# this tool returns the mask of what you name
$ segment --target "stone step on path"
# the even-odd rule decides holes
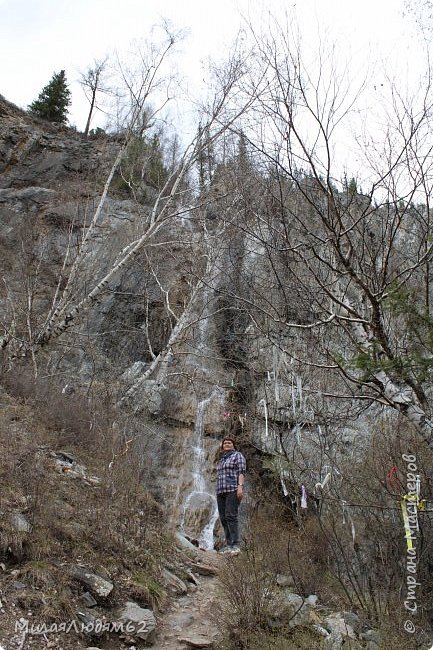
[[[209,567],[214,571],[209,571],[210,575],[204,575],[201,571],[197,578],[198,584],[194,591],[175,600],[172,604],[168,612],[166,612],[160,624],[156,640],[153,646],[153,650],[186,650],[190,648],[212,648],[219,634],[218,628],[212,617],[218,597],[217,590],[217,573],[222,557],[211,551],[201,551],[200,556],[200,565]]]

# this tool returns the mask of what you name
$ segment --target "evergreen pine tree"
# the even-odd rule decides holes
[[[67,85],[65,71],[61,70],[59,73],[55,73],[49,83],[43,88],[38,97],[29,107],[29,110],[36,115],[51,122],[62,124],[66,124],[67,119],[68,107],[70,104],[70,91]]]

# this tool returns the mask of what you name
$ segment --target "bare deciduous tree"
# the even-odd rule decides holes
[[[159,76],[175,44],[174,38],[169,33],[160,48],[151,47],[151,58],[146,60],[148,66],[133,83],[125,71],[123,75],[127,86],[128,104],[122,113],[126,125],[122,131],[123,142],[113,163],[96,210],[83,232],[76,249],[67,249],[63,270],[58,280],[49,311],[33,333],[31,341],[16,336],[8,326],[1,340],[1,348],[8,348],[12,357],[32,354],[55,339],[77,322],[79,316],[92,306],[96,307],[110,291],[111,283],[148,246],[170,246],[177,223],[182,221],[183,214],[191,209],[191,196],[185,192],[185,183],[196,162],[202,147],[208,147],[237,119],[242,107],[226,119],[225,110],[243,68],[239,65],[233,66],[224,86],[217,89],[208,103],[204,121],[207,138],[194,138],[172,162],[163,185],[157,192],[152,206],[138,206],[141,217],[137,222],[137,227],[118,252],[111,267],[104,270],[98,268],[93,257],[94,242],[104,218],[104,207],[114,177],[121,163],[132,137],[156,117],[160,108],[148,110],[150,97],[156,88],[161,94],[162,84]],[[167,340],[167,345],[152,361],[150,372],[162,362],[179,334],[185,327],[189,327],[191,306],[203,285],[203,279],[199,277],[190,286],[191,294],[184,306],[185,314],[177,313],[173,323],[173,329]],[[89,288],[82,283],[84,270],[91,259],[92,263],[94,284]],[[161,106],[166,105],[167,97],[162,96]]]
[[[88,137],[91,122],[94,112],[98,107],[97,100],[97,96],[99,93],[104,94],[111,94],[113,92],[107,84],[107,79],[106,79],[109,63],[109,59],[108,55],[102,59],[94,61],[93,65],[88,67],[85,71],[80,74],[79,81],[88,100],[90,105],[87,119],[84,131],[84,137]]]
[[[256,183],[261,189],[248,197],[239,195],[239,205],[248,200],[248,219],[240,225],[263,270],[264,282],[256,285],[251,297],[239,296],[260,332],[294,358],[297,353],[287,348],[287,337],[295,332],[298,338],[313,337],[315,349],[304,347],[303,362],[325,368],[339,378],[340,387],[335,396],[377,401],[402,413],[433,447],[433,426],[431,397],[432,347],[430,339],[431,265],[430,197],[432,188],[432,150],[429,136],[433,106],[432,84],[429,75],[417,97],[404,95],[392,82],[382,96],[381,121],[362,136],[353,136],[349,128],[355,117],[362,116],[364,101],[362,82],[353,92],[347,68],[339,75],[333,52],[326,54],[323,48],[314,60],[307,62],[291,32],[276,27],[273,32],[258,35],[252,31],[255,47],[250,77],[243,75],[240,91],[252,102],[247,115],[243,114],[239,126],[256,162]],[[362,192],[354,179],[349,183],[342,173],[342,148],[350,147],[363,164]],[[301,295],[295,306],[292,290]],[[354,122],[361,133],[362,121]]]

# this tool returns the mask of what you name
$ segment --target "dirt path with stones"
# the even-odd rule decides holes
[[[184,650],[188,648],[212,648],[215,641],[218,636],[218,628],[212,617],[212,613],[215,609],[214,605],[218,598],[217,589],[217,575],[223,558],[213,551],[203,551],[197,554],[197,562],[191,564],[191,570],[196,579],[197,584],[192,586],[188,594],[177,598],[165,613],[159,626],[159,631],[154,645],[152,646],[153,650]]]

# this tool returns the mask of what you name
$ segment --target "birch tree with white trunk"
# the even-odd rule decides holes
[[[13,358],[37,354],[38,350],[56,340],[73,326],[78,325],[80,317],[90,309],[96,309],[120,274],[125,269],[149,246],[153,245],[157,238],[160,249],[165,245],[163,238],[167,236],[167,247],[171,244],[171,233],[191,208],[191,195],[184,198],[186,181],[194,167],[203,147],[208,148],[236,120],[243,107],[228,115],[226,108],[243,71],[242,62],[238,61],[229,66],[229,73],[223,86],[215,87],[213,95],[208,100],[201,120],[205,127],[207,138],[193,138],[173,160],[162,188],[157,192],[152,206],[141,211],[142,217],[134,238],[130,239],[118,252],[114,264],[103,273],[96,267],[94,271],[94,285],[85,290],[82,281],[82,272],[92,255],[93,242],[104,219],[104,208],[115,175],[120,166],[132,137],[136,135],[137,129],[146,129],[148,124],[155,121],[159,110],[165,106],[169,98],[168,91],[164,93],[163,74],[167,58],[174,52],[175,40],[169,33],[159,49],[151,48],[150,58],[140,57],[144,66],[138,78],[131,80],[130,71],[123,69],[123,76],[128,91],[129,107],[123,132],[123,139],[109,173],[96,209],[87,226],[84,230],[75,255],[67,248],[64,264],[52,300],[51,308],[37,331],[32,331],[32,340],[28,341],[12,336],[12,329],[6,331],[1,340],[1,348],[9,348]],[[165,349],[153,359],[147,376],[160,364],[188,320],[183,314],[178,314]],[[205,279],[198,278],[190,285],[191,293],[184,309],[189,313],[192,303]],[[148,109],[152,94],[156,89],[161,100],[160,108]],[[146,115],[146,125],[141,119]]]

